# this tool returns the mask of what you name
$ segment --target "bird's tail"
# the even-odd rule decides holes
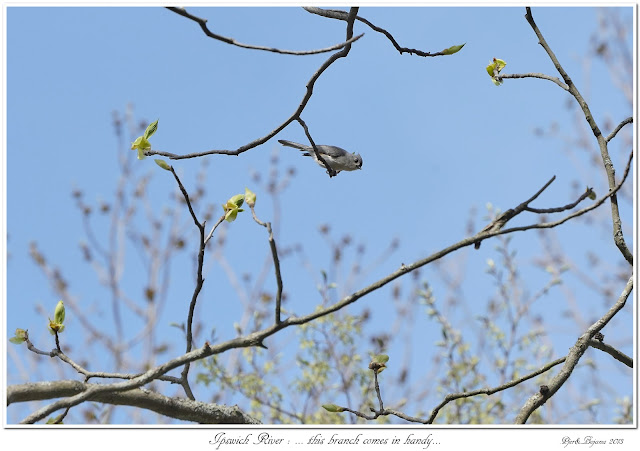
[[[278,142],[285,146],[295,148],[301,150],[307,151],[309,146],[307,146],[294,142],[286,140],[278,140]]]

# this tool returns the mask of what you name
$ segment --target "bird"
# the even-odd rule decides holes
[[[336,174],[342,171],[353,171],[362,168],[363,159],[358,153],[350,153],[340,147],[329,145],[315,145],[320,155]],[[295,148],[304,152],[303,156],[311,156],[320,166],[325,167],[321,160],[316,155],[312,146],[309,146],[286,140],[277,140],[284,146]]]

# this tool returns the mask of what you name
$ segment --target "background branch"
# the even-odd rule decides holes
[[[628,281],[618,299],[606,314],[593,324],[587,330],[577,341],[575,345],[571,348],[564,365],[560,371],[547,385],[548,391],[545,390],[545,394],[537,393],[529,398],[529,400],[525,403],[516,417],[515,424],[524,424],[533,412],[557,392],[568,379],[590,344],[592,337],[598,332],[624,307],[625,303],[633,288],[633,275]]]

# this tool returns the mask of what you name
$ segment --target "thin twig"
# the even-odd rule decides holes
[[[199,221],[193,209],[187,192],[174,169],[170,166],[170,170],[179,186],[194,222],[198,229],[200,238],[197,262],[197,269],[196,284],[189,307],[186,328],[186,353],[190,352],[193,345],[193,317],[198,296],[203,286],[204,280],[202,275],[204,258],[204,252],[206,244],[204,235],[205,231],[205,225]],[[187,361],[181,373],[181,382],[186,394],[192,400],[196,400],[188,382],[188,373],[191,365]]]
[[[539,73],[528,73],[526,74],[499,74],[496,78],[503,79],[507,79],[530,78],[536,78],[548,80],[553,82],[559,86],[565,91],[569,91],[569,87],[558,78]]]
[[[564,206],[542,209],[530,207],[527,206],[524,210],[535,213],[540,214],[556,213],[566,211],[572,209],[588,197],[594,195],[593,189],[587,189],[577,200]]]
[[[51,357],[55,357],[56,355],[59,351],[55,349],[50,352],[46,352],[36,348],[30,340],[28,335],[28,331],[26,329],[24,332],[24,339],[28,349],[29,350],[37,354]]]
[[[423,57],[434,57],[448,55],[443,51],[435,52],[433,53],[405,47],[401,47],[397,42],[391,33],[384,29],[373,24],[365,18],[358,16],[355,19],[365,24],[375,31],[384,35],[392,44],[400,54],[407,53]],[[348,20],[348,13],[341,10],[323,9],[315,7],[302,7],[307,11],[314,14],[333,19],[342,20]]]
[[[465,392],[448,394],[440,404],[433,409],[430,416],[427,421],[428,424],[432,424],[439,412],[445,405],[454,400],[462,398],[466,398],[482,394],[490,395],[507,389],[517,385],[541,374],[544,373],[555,366],[562,363],[566,360],[566,357],[562,357],[545,365],[541,368],[520,378],[513,380],[509,382],[493,388],[488,388]]]
[[[209,242],[218,226],[224,221],[225,217],[225,215],[223,214],[214,225],[211,230],[207,236],[204,241],[204,245],[207,246],[205,245]]]
[[[522,212],[528,209],[528,205],[540,195],[556,178],[555,174],[550,180],[531,197],[514,208],[507,210],[480,231],[476,236],[480,238],[485,234],[497,231],[503,228],[507,222]],[[474,244],[475,249],[479,249],[482,239],[480,239]]]
[[[607,143],[611,141],[624,126],[633,122],[633,117],[629,117],[625,119],[604,139]]]
[[[534,224],[527,226],[515,227],[508,229],[503,229],[492,235],[492,236],[532,229],[545,228],[554,228],[574,218],[582,215],[600,206],[608,199],[616,194],[621,188],[629,174],[632,160],[633,158],[633,150],[629,157],[622,180],[608,193],[596,201],[591,205],[575,212],[559,220],[551,222]]]
[[[225,43],[237,46],[243,48],[265,51],[282,54],[297,55],[311,55],[329,52],[340,49],[356,41],[362,37],[364,33],[351,38],[344,42],[328,47],[320,49],[300,51],[290,50],[286,50],[270,47],[245,44],[239,42],[232,38],[227,37],[211,32],[207,26],[207,20],[196,16],[187,12],[185,8],[181,7],[167,7],[167,9],[180,15],[196,22],[207,36]]]
[[[303,119],[299,117],[295,120],[297,120],[303,128],[306,135],[309,141],[318,160],[322,162],[326,169],[330,177],[337,175],[334,169],[328,164],[319,151],[314,141],[311,136],[307,126]]]
[[[277,324],[281,323],[281,304],[282,300],[283,284],[277,248],[273,234],[272,226],[270,222],[263,222],[256,216],[254,205],[250,205],[250,207],[254,221],[267,229],[269,238],[268,238],[274,264],[277,287],[275,309],[275,323]]]

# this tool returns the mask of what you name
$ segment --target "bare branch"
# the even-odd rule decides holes
[[[594,191],[589,188],[582,194],[581,194],[577,200],[564,206],[542,209],[530,207],[527,206],[525,209],[530,212],[541,214],[556,213],[566,211],[572,209],[585,199],[590,196],[595,196]]]
[[[633,122],[633,117],[629,117],[625,119],[606,137],[605,141],[607,142],[607,143],[613,139],[617,134],[624,126]]]
[[[617,360],[621,362],[627,366],[633,369],[633,359],[617,349],[609,345],[597,340],[592,339],[588,342],[590,346],[598,349],[605,352],[610,355]]]
[[[425,57],[434,57],[448,55],[442,51],[432,53],[405,47],[401,47],[397,42],[391,33],[384,29],[373,24],[363,17],[357,16],[355,19],[365,24],[375,31],[382,34],[387,37],[392,44],[400,54],[407,53],[414,55]],[[347,20],[348,16],[347,12],[339,10],[323,9],[315,7],[302,7],[307,11],[314,14],[333,19],[342,20]]]
[[[266,135],[236,149],[232,150],[217,149],[201,152],[179,155],[167,152],[156,150],[150,150],[145,152],[146,156],[156,155],[160,155],[174,160],[194,158],[212,154],[237,155],[263,144],[276,135],[292,122],[298,119],[306,106],[313,93],[315,83],[322,73],[338,59],[347,56],[351,48],[351,42],[340,51],[335,53],[324,62],[320,67],[312,76],[306,86],[307,90],[300,104],[294,113],[280,125]],[[353,35],[353,22],[357,14],[358,8],[351,8],[349,15],[350,19],[347,25],[347,40],[351,39]]]
[[[124,405],[146,409],[179,420],[196,422],[204,424],[259,424],[259,421],[246,414],[236,406],[232,407],[166,396],[146,389],[134,389],[125,392],[101,393],[90,398],[91,401],[119,405]],[[7,387],[7,404],[74,396],[90,390],[95,385],[71,380],[61,380],[63,381],[30,383]]]
[[[198,296],[202,288],[204,281],[202,274],[204,259],[204,252],[206,245],[204,234],[205,232],[205,224],[199,222],[193,209],[187,192],[172,166],[169,166],[170,171],[173,175],[184,197],[190,213],[198,229],[200,238],[197,262],[197,269],[196,284],[189,307],[186,329],[186,352],[191,351],[193,344],[193,333],[192,329],[193,323],[193,317]],[[196,400],[189,385],[188,378],[188,373],[191,365],[188,361],[185,365],[181,374],[181,384],[190,400]]]
[[[535,200],[555,179],[554,175],[548,182],[531,197],[514,208],[506,211],[493,221],[482,229],[477,235],[478,236],[488,233],[497,231],[503,228],[509,220],[528,209],[528,204]],[[474,245],[475,249],[479,249],[482,240],[480,239]]]
[[[615,176],[615,170],[608,152],[607,143],[606,139],[602,134],[591,112],[587,103],[549,46],[533,19],[530,7],[526,7],[526,19],[539,39],[539,42],[545,50],[556,68],[569,88],[568,90],[576,100],[582,110],[586,120],[591,128],[594,135],[597,140],[608,179],[609,189],[613,190],[616,185]],[[617,195],[611,195],[611,203],[613,226],[613,237],[616,245],[629,264],[633,265],[633,256],[624,239],[617,201]]]
[[[482,394],[491,395],[500,391],[502,391],[517,385],[545,372],[557,365],[563,363],[567,357],[563,357],[547,364],[538,370],[527,375],[496,387],[476,390],[468,392],[454,393],[447,395],[443,401],[437,406],[433,410],[429,418],[426,422],[429,424],[433,423],[438,413],[445,405],[454,400],[462,398],[466,398]]]
[[[530,397],[528,401],[522,407],[515,420],[515,424],[524,424],[532,413],[558,391],[563,384],[567,381],[582,356],[588,348],[592,341],[592,337],[604,327],[624,306],[628,297],[633,289],[633,275],[628,281],[620,296],[610,310],[591,326],[587,330],[577,341],[575,345],[571,348],[563,367],[557,375],[547,384],[549,390],[544,393],[537,393]]]
[[[255,211],[254,205],[249,205],[252,212],[253,219],[260,225],[266,228],[269,236],[268,238],[274,264],[277,287],[275,310],[275,323],[277,324],[281,323],[281,304],[282,300],[283,284],[280,267],[280,263],[278,255],[277,248],[273,234],[273,231],[270,222],[263,222],[257,218]]]
[[[210,31],[207,26],[207,20],[188,13],[184,7],[167,7],[167,9],[171,11],[196,22],[207,36],[225,43],[237,46],[243,48],[265,51],[282,54],[297,55],[311,55],[329,52],[340,49],[356,41],[362,37],[364,33],[351,38],[344,42],[325,48],[313,50],[300,51],[290,50],[285,50],[276,48],[246,44],[241,43],[231,38],[216,34]]]
[[[531,229],[544,228],[551,228],[556,227],[568,221],[569,220],[582,215],[600,206],[610,197],[614,196],[624,183],[629,174],[632,160],[633,158],[633,150],[629,157],[622,180],[616,185],[614,189],[591,205],[568,215],[568,216],[556,221],[546,223],[542,223],[519,227],[515,227],[508,229],[504,229],[491,236],[520,231]]]
[[[307,126],[303,119],[300,117],[298,117],[297,120],[303,128],[308,139],[318,160],[322,162],[326,169],[330,177],[337,175],[334,169],[328,164],[319,151],[314,141],[311,136]]]
[[[553,82],[559,86],[566,91],[569,91],[569,87],[565,84],[558,78],[539,73],[528,73],[526,74],[502,74],[497,76],[496,78],[501,79],[507,79],[530,78],[536,78],[548,80]]]

